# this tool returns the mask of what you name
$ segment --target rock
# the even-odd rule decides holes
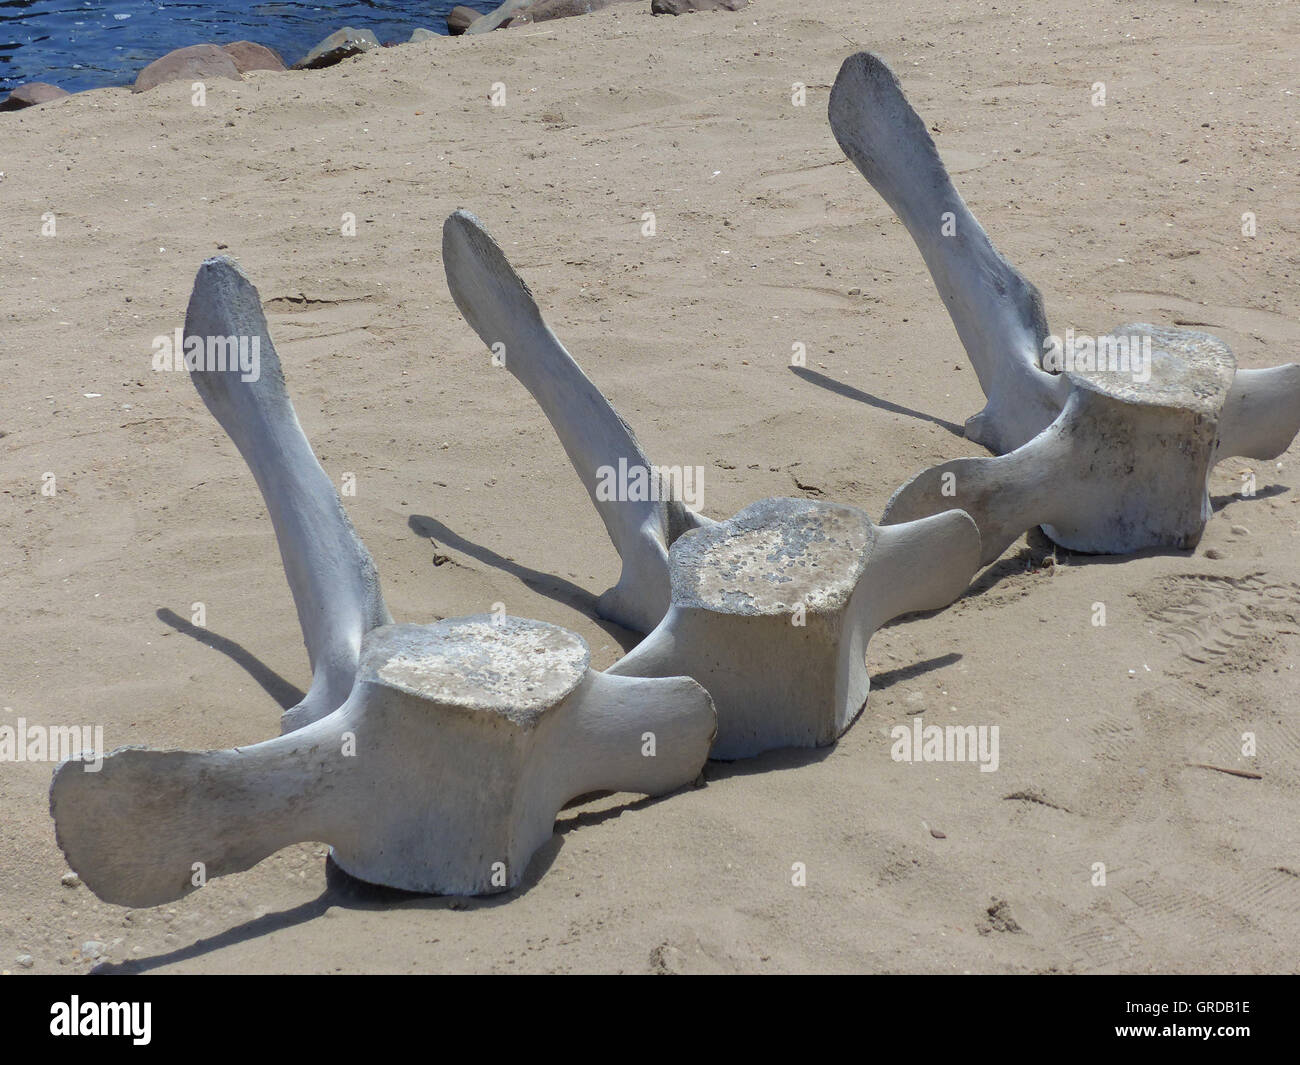
[[[23,968],[31,968],[34,964],[33,956],[29,954],[22,954],[17,956],[16,963]]]
[[[68,872],[63,875],[61,879],[61,883],[64,887],[75,888],[81,885],[81,881],[78,875],[74,872]]]
[[[81,950],[82,958],[97,960],[102,956],[105,949],[105,944],[99,941],[90,940],[83,943]]]
[[[478,34],[487,32],[510,25],[513,17],[521,11],[532,6],[534,0],[506,0],[499,7],[475,20],[465,32],[469,34]]]
[[[481,17],[481,13],[471,8],[461,5],[452,8],[446,17],[449,35],[459,35],[464,34],[475,20]]]
[[[438,38],[442,36],[431,30],[424,28],[416,28],[413,32],[407,43],[413,43],[426,40]]]
[[[511,21],[511,25],[525,25],[554,19],[588,14],[617,4],[639,2],[639,0],[536,0],[525,7]]]
[[[1231,534],[1238,536],[1246,536],[1250,535],[1249,531],[1246,527],[1239,525],[1231,525]]]
[[[64,98],[72,94],[50,83],[32,82],[14,88],[1,106],[0,110],[16,110]]]
[[[737,11],[747,6],[749,0],[652,0],[651,13],[657,15],[663,14],[678,15],[688,13],[711,11]]]
[[[192,81],[204,81],[215,78],[242,79],[231,56],[213,43],[205,43],[174,50],[152,62],[141,71],[131,90],[137,93],[149,90],[163,83],[175,80]]]
[[[294,70],[319,69],[336,64],[342,60],[369,50],[381,48],[380,42],[370,30],[345,27],[318,43],[302,60],[292,65]]]
[[[287,69],[282,57],[275,51],[265,46],[249,41],[238,41],[221,46],[222,50],[230,56],[240,74],[255,70],[283,71]]]

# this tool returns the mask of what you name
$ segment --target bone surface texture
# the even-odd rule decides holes
[[[719,716],[714,758],[740,758],[776,747],[828,745],[849,725],[867,697],[866,645],[874,629],[900,614],[945,606],[962,593],[979,562],[979,537],[971,518],[957,510],[905,525],[878,527],[856,508],[798,499],[770,499],[753,504],[725,522],[713,523],[684,508],[613,500],[596,501],[624,564],[618,599],[625,625],[650,635],[607,673],[620,676],[692,676],[712,694]],[[505,364],[537,399],[594,498],[590,472],[626,460],[650,467],[627,427],[548,330],[528,289],[474,216],[457,211],[444,226],[444,255],[449,283],[458,306],[487,345],[506,344]]]
[[[1058,544],[1077,551],[1119,554],[1154,548],[1191,550],[1198,542],[1210,513],[1208,478],[1216,461],[1234,455],[1266,460],[1282,453],[1300,429],[1300,364],[1239,372],[1227,344],[1207,334],[1140,323],[1118,327],[1077,366],[1054,367],[1043,359],[1053,347],[1038,291],[998,253],[954,188],[924,125],[883,60],[863,52],[845,60],[831,93],[828,118],[843,151],[900,217],[920,250],[986,393],[987,407],[967,422],[966,435],[1000,457],[955,460],[918,474],[895,494],[883,517],[887,523],[909,521],[955,506],[966,510],[980,526],[984,562],[991,562],[1024,531],[1038,524]],[[1115,359],[1117,340],[1126,357]]]
[[[88,888],[107,901],[139,908],[176,899],[215,876],[244,870],[286,845],[307,840],[328,843],[339,866],[361,879],[414,891],[469,895],[505,890],[519,883],[534,852],[550,838],[558,809],[576,795],[605,790],[658,795],[692,782],[703,768],[717,724],[712,702],[700,684],[683,676],[659,679],[609,676],[590,670],[588,649],[581,637],[553,625],[498,615],[453,619],[429,625],[392,624],[381,601],[375,569],[297,423],[254,288],[228,259],[203,264],[191,304],[186,335],[237,336],[249,328],[263,339],[259,380],[241,380],[239,369],[193,371],[195,384],[248,461],[270,507],[284,563],[323,692],[283,736],[247,747],[202,753],[124,748],[107,756],[98,772],[86,773],[84,761],[64,762],[55,773],[50,798],[59,845]]]
[[[256,288],[228,256],[205,260],[198,272],[186,316],[185,336],[198,342],[204,360],[191,368],[191,379],[205,404],[235,444],[253,474],[269,511],[314,674],[311,686],[303,701],[283,714],[284,732],[319,719],[341,706],[352,689],[363,634],[391,621],[374,562],[355,532],[332,482],[319,464],[297,420]],[[254,338],[258,355],[257,379],[228,364],[223,368],[207,363],[208,338],[246,338],[251,351]]]
[[[527,389],[547,416],[598,512],[623,563],[619,582],[602,596],[597,606],[601,616],[634,631],[646,632],[660,620],[668,608],[667,549],[680,533],[708,522],[656,485],[655,499],[638,502],[603,499],[598,491],[601,468],[653,470],[634,434],[547,326],[531,293],[498,246],[474,216],[460,210],[444,224],[443,255],[449,289],[462,314],[492,352],[497,365],[503,365]]]
[[[817,501],[779,498],[756,502],[726,521],[683,535],[670,549],[671,607],[662,621],[646,639],[607,672],[625,676],[693,676],[712,694],[720,727],[711,756],[722,759],[744,758],[773,748],[829,745],[849,726],[866,702],[870,684],[865,659],[868,641],[876,629],[898,615],[947,606],[964,591],[979,561],[979,537],[971,518],[957,509],[904,525],[877,527],[857,508]]]

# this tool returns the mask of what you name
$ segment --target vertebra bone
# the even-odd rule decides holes
[[[843,64],[831,92],[828,111],[831,129],[843,151],[896,213],[916,242],[977,374],[989,405],[966,423],[966,436],[998,453],[1014,449],[1037,434],[1056,417],[1064,403],[1069,385],[1041,369],[1041,357],[1049,331],[1039,291],[999,253],[954,187],[922,120],[908,103],[894,74],[879,57],[865,51],[851,56]]]
[[[261,370],[256,380],[244,381],[239,373],[202,366],[192,369],[191,378],[206,406],[234,442],[254,476],[270,514],[313,671],[312,685],[301,703],[283,713],[282,730],[286,732],[326,716],[340,706],[352,690],[363,634],[392,620],[382,596],[379,578],[371,556],[358,538],[333,485],[316,458],[298,422],[255,287],[228,257],[216,257],[201,264],[187,309],[185,337],[256,337]]]
[[[608,676],[588,669],[588,647],[578,635],[542,622],[481,614],[428,625],[388,625],[366,634],[355,685],[345,704],[327,717],[281,737],[245,748],[197,753],[126,748],[109,755],[95,775],[76,760],[59,766],[50,792],[58,839],[72,869],[104,901],[139,908],[176,899],[212,877],[245,870],[285,846],[305,840],[329,843],[338,866],[360,879],[410,891],[478,895],[517,886],[534,852],[550,838],[557,811],[577,795],[603,790],[662,794],[695,780],[705,762],[716,719],[707,692],[686,677],[652,681]]]
[[[979,561],[979,538],[971,518],[957,510],[908,525],[881,529],[856,508],[798,499],[769,499],[751,505],[727,521],[714,524],[680,508],[692,520],[675,525],[646,504],[612,501],[597,502],[623,559],[621,614],[648,637],[607,673],[624,676],[688,675],[702,683],[714,699],[720,725],[712,756],[725,759],[745,757],[774,747],[828,745],[848,726],[867,698],[866,644],[876,628],[900,614],[946,606],[964,590]],[[632,435],[546,326],[531,294],[478,220],[458,211],[444,225],[444,259],[451,292],[465,317],[488,346],[506,343],[505,364],[538,400],[595,500],[590,472],[626,458],[650,468]]]
[[[885,522],[910,521],[956,505],[966,510],[980,527],[985,563],[992,561],[1023,532],[1037,524],[1060,546],[1093,553],[1125,553],[1150,548],[1193,549],[1210,515],[1207,481],[1214,463],[1233,454],[1267,460],[1283,452],[1300,429],[1300,364],[1236,372],[1235,360],[1224,342],[1203,333],[1138,324],[1120,326],[1110,337],[1150,338],[1153,346],[1149,380],[1125,379],[1111,367],[1052,374],[1042,367],[1050,336],[1038,291],[998,253],[956,192],[927,131],[884,61],[869,52],[845,60],[830,95],[829,116],[833,132],[848,157],[897,213],[920,250],[978,375],[989,404],[966,423],[966,435],[1002,457],[954,460],[923,472],[899,489],[885,510]]]
[[[658,501],[622,502],[597,498],[598,471],[603,467],[617,468],[621,459],[628,466],[653,471],[632,431],[569,354],[544,321],[530,291],[477,220],[467,212],[455,212],[444,225],[443,256],[450,293],[469,324],[531,394],[546,414],[599,514],[624,565],[619,582],[598,601],[599,615],[634,631],[647,632],[657,624],[668,608],[667,551],[680,533],[710,523],[677,500],[664,500],[663,486],[657,486]]]
[[[690,678],[644,679],[591,672],[587,645],[575,634],[545,623],[484,615],[423,625],[391,625],[380,597],[374,567],[297,423],[256,291],[230,260],[207,261],[199,272],[186,326],[186,336],[260,336],[263,374],[257,382],[239,380],[239,369],[194,371],[196,386],[252,467],[267,501],[318,674],[327,651],[335,668],[301,705],[312,713],[283,736],[245,748],[197,753],[126,748],[108,755],[97,773],[85,773],[83,761],[65,761],[54,774],[50,800],[59,842],[73,868],[97,895],[109,902],[142,907],[175,899],[214,876],[241,871],[291,842],[328,842],[340,867],[360,878],[402,889],[450,894],[500,891],[518,884],[533,853],[550,837],[557,811],[576,795],[602,790],[662,794],[698,777],[717,726],[708,692]]]
[[[945,607],[963,592],[978,565],[979,539],[972,519],[957,509],[905,525],[877,527],[857,508],[808,500],[776,498],[753,503],[728,520],[683,536],[670,550],[671,607],[654,632],[606,672],[627,676],[692,676],[713,695],[720,725],[711,757],[725,759],[744,758],[772,748],[822,746],[835,741],[866,703],[870,685],[865,658],[869,637],[886,622],[902,614]]]

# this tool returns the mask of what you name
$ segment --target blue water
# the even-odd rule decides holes
[[[273,47],[289,65],[301,59],[317,42],[344,25],[371,29],[382,43],[405,41],[417,26],[445,34],[445,15],[458,2],[486,13],[499,5],[488,0],[355,0],[328,4],[242,0],[214,0],[210,3],[165,0],[0,0],[0,93],[27,81],[47,81],[70,91],[132,83],[141,68],[172,49],[203,42],[222,44],[245,39]]]

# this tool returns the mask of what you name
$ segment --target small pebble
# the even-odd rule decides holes
[[[947,838],[945,833],[935,828],[931,828],[930,833],[933,838],[940,839],[945,839]]]
[[[1220,550],[1216,548],[1212,548],[1206,551],[1206,557],[1210,559],[1221,559],[1225,557],[1224,553]]]
[[[20,967],[27,968],[31,968],[34,963],[34,959],[32,955],[28,954],[17,955],[16,962]]]
[[[1243,526],[1239,525],[1232,525],[1231,530],[1232,534],[1239,536],[1246,536],[1250,535],[1249,530]]]
[[[73,888],[80,886],[82,883],[78,875],[73,872],[68,872],[63,875],[61,879],[61,884],[66,887]]]
[[[105,946],[102,942],[92,940],[84,942],[81,949],[82,958],[97,960],[102,956]]]

